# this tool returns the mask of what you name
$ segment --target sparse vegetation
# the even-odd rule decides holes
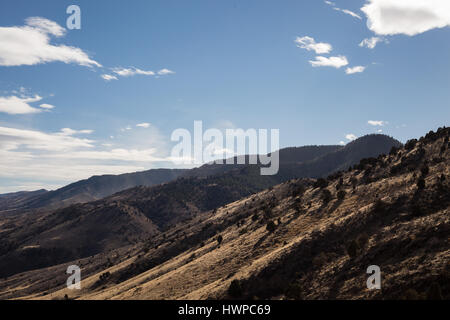
[[[266,230],[270,233],[272,233],[276,230],[276,226],[274,222],[273,221],[269,221],[266,226]]]
[[[341,201],[345,198],[346,194],[347,193],[343,190],[339,190],[337,193],[337,199]]]

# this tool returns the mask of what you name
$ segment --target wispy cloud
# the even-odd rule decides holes
[[[33,65],[57,61],[68,63],[74,63],[84,66],[94,66],[101,67],[99,63],[91,59],[84,51],[79,48],[63,45],[54,45],[50,43],[51,37],[61,37],[65,35],[66,30],[55,22],[41,17],[32,17],[26,20],[26,26],[0,27],[0,66],[10,66]]]
[[[114,67],[113,72],[120,76],[124,77],[128,77],[136,75],[144,75],[151,76],[155,75],[155,72],[151,71],[147,71],[132,67],[133,68],[115,68]]]
[[[150,123],[140,123],[136,125],[136,127],[147,128],[148,128],[150,127]]]
[[[353,67],[350,67],[346,68],[345,72],[347,73],[345,74],[351,74],[360,73],[365,72],[363,71],[367,68],[364,66],[357,66]]]
[[[163,69],[162,69],[158,71],[158,75],[164,75],[175,74],[175,72],[165,68]]]
[[[381,37],[372,37],[370,38],[366,38],[361,41],[359,45],[361,47],[366,47],[370,49],[374,49],[377,44],[381,42],[383,42],[387,43],[388,41],[385,39]]]
[[[299,48],[305,49],[309,51],[315,51],[316,54],[323,54],[328,53],[332,51],[332,45],[330,44],[321,42],[317,43],[314,38],[307,36],[303,36],[305,37],[296,37],[295,42]]]
[[[50,110],[55,108],[56,107],[50,104],[41,104],[40,107],[44,109]]]
[[[144,70],[137,68],[133,67],[125,68],[121,67],[111,68],[112,72],[116,75],[105,74],[101,75],[102,78],[107,81],[116,80],[118,80],[117,76],[124,77],[131,77],[136,75],[151,76],[163,76],[173,74],[175,74],[175,72],[166,68],[164,68],[156,72],[154,71],[148,70]]]
[[[369,125],[374,126],[383,126],[387,124],[387,122],[386,121],[376,120],[369,120],[368,123]]]
[[[347,134],[345,137],[346,139],[352,141],[358,138],[357,137],[357,136],[353,134]]]
[[[102,74],[101,76],[104,80],[109,81],[114,80],[118,80],[118,78],[116,76],[107,74]]]
[[[360,20],[362,20],[362,17],[354,12],[350,10],[346,9],[343,9],[336,7],[335,6],[334,10],[339,11],[351,16]]]
[[[332,6],[334,10],[339,11],[351,16],[360,20],[362,20],[361,16],[350,10],[346,9],[342,9],[338,7],[335,6],[337,5],[333,2],[329,1],[324,1],[327,5]]]
[[[348,61],[346,57],[344,56],[336,56],[330,57],[318,56],[313,60],[309,61],[312,66],[315,67],[329,67],[340,68],[344,66],[348,65]]]

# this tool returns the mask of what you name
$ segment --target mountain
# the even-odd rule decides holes
[[[45,299],[61,299],[66,295],[73,299],[316,299],[450,299],[450,244],[447,239],[450,232],[450,129],[442,128],[418,140],[410,140],[402,148],[394,148],[384,156],[363,159],[349,170],[333,174],[319,183],[314,179],[293,179],[217,208],[191,217],[136,243],[46,268],[10,276],[0,283],[0,298]],[[75,263],[83,268],[83,281],[81,291],[65,289],[66,267]],[[382,290],[366,290],[367,268],[371,265],[379,266],[382,273]],[[132,189],[113,196],[110,201],[120,201],[144,191],[151,195],[160,187]]]
[[[31,215],[20,215],[4,221],[0,232],[4,240],[0,246],[0,277],[19,272],[48,266],[97,254],[150,239],[170,228],[175,224],[200,216],[219,207],[251,195],[291,179],[314,176],[320,177],[358,162],[363,156],[378,156],[378,152],[387,152],[393,147],[401,145],[397,140],[381,135],[363,137],[344,147],[336,146],[289,148],[280,151],[280,172],[275,176],[260,176],[260,165],[231,165],[229,169],[221,169],[229,165],[211,165],[187,171],[176,180],[152,187],[141,186],[128,189],[96,201],[78,204],[55,210],[45,207],[40,212],[36,212]],[[75,184],[68,187],[66,191],[82,189]],[[92,182],[87,180],[79,184],[92,188]],[[49,199],[48,193],[43,195],[44,200]],[[57,194],[65,194],[61,191]]]
[[[41,196],[49,192],[46,190],[43,189],[29,192],[27,191],[16,192],[14,193],[0,194],[0,207],[2,211],[14,210],[14,208],[20,208],[26,206],[27,201],[32,201],[33,198]]]
[[[123,174],[119,175],[108,175],[96,176],[70,184],[54,191],[45,192],[41,191],[33,192],[21,192],[10,195],[0,195],[0,214],[5,212],[14,213],[35,209],[44,208],[47,210],[65,207],[77,203],[84,203],[100,199],[123,190],[140,185],[145,186],[151,186],[161,184],[175,179],[185,173],[186,169],[152,169],[147,171]],[[14,201],[3,201],[4,196],[7,199],[14,199]]]
[[[96,176],[70,184],[54,191],[46,192],[26,192],[18,193],[8,201],[3,201],[0,194],[0,215],[6,213],[11,214],[25,212],[32,210],[41,209],[47,210],[63,208],[73,204],[94,201],[124,190],[138,186],[153,186],[172,181],[180,177],[204,177],[226,173],[235,170],[239,170],[249,166],[236,164],[232,165],[207,164],[198,168],[190,169],[154,169],[146,171],[117,175],[108,175]],[[347,167],[365,157],[376,156],[389,151],[391,147],[400,145],[399,141],[384,135],[368,135],[350,143],[346,147],[333,145],[329,146],[314,146],[294,147],[282,149],[279,152],[281,170],[274,182],[281,182],[292,178],[325,176],[330,173]],[[311,163],[300,168],[299,163]],[[235,158],[233,162],[237,163]]]

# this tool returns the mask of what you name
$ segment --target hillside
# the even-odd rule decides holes
[[[181,177],[174,181],[152,187],[134,187],[97,201],[74,205],[54,211],[51,206],[33,214],[19,215],[3,221],[3,227],[0,231],[4,240],[0,245],[0,276],[7,276],[20,272],[49,266],[119,248],[126,245],[131,245],[152,237],[168,229],[174,224],[227,204],[294,178],[310,176],[310,167],[315,165],[314,175],[322,172],[327,174],[337,168],[355,163],[365,156],[378,155],[379,150],[387,152],[393,146],[401,145],[395,140],[382,135],[361,137],[358,144],[352,143],[345,147],[309,147],[284,149],[280,153],[280,172],[273,176],[260,176],[259,165],[240,165],[228,170],[205,167],[195,170],[195,176]],[[79,190],[78,183],[57,191],[61,194],[72,189]],[[81,185],[93,186],[92,182],[82,181]],[[43,198],[55,199],[48,192]],[[206,175],[205,172],[211,173],[214,171],[220,172],[215,175]],[[326,165],[325,161],[329,161],[332,165]]]
[[[211,299],[238,298],[281,299],[401,299],[450,298],[450,246],[449,242],[450,226],[449,206],[450,202],[450,158],[449,129],[445,128],[428,134],[417,141],[411,140],[402,148],[393,148],[388,155],[364,159],[348,170],[335,173],[324,179],[294,179],[211,210],[192,215],[149,237],[132,244],[47,268],[14,275],[3,280],[0,285],[0,298],[61,299],[67,294],[69,298],[80,299]],[[74,263],[81,265],[83,274],[82,291],[65,290],[65,267]],[[367,279],[366,269],[370,265],[379,265],[382,273],[382,290],[367,290],[365,283]],[[110,198],[117,202],[134,195],[125,191]],[[150,200],[160,186],[145,190]],[[200,190],[195,189],[192,193],[198,195]]]

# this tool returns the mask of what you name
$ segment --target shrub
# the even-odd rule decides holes
[[[223,239],[222,235],[220,235],[217,237],[217,242],[219,246],[222,242],[223,240]]]
[[[337,193],[337,196],[338,200],[342,200],[341,201],[345,198],[346,194],[347,193],[343,190],[339,190]]]
[[[361,233],[357,239],[358,246],[361,248],[359,249],[361,249],[365,247],[369,239],[369,237],[366,233],[362,233],[362,235]]]
[[[423,190],[425,187],[425,181],[423,177],[420,177],[417,182],[417,186],[419,190]]]
[[[315,188],[322,188],[320,189],[324,188],[328,186],[328,182],[324,179],[322,178],[320,178],[316,180],[313,186]]]
[[[347,247],[347,252],[350,257],[351,258],[355,258],[358,254],[360,250],[360,248],[358,243],[356,240],[352,240]]]
[[[248,232],[247,228],[244,228],[239,231],[239,235],[243,235],[247,233]]]
[[[412,140],[408,140],[405,145],[405,149],[409,151],[410,150],[412,150],[415,146],[417,142],[417,139],[410,139]]]
[[[428,175],[429,171],[429,169],[428,165],[425,164],[421,169],[422,176],[426,177],[424,176]]]
[[[228,289],[228,295],[233,298],[240,298],[242,295],[242,289],[241,284],[239,280],[235,279],[236,280],[232,280]]]
[[[267,207],[264,211],[264,218],[267,220],[271,218],[272,216],[272,211],[268,208]]]
[[[328,204],[331,201],[332,197],[331,193],[328,189],[324,189],[322,192],[322,193],[321,197],[324,203],[324,204]]]
[[[373,209],[374,212],[376,213],[380,213],[384,212],[387,208],[387,204],[383,201],[380,199],[378,199],[375,203]]]
[[[276,227],[275,223],[273,221],[269,221],[266,226],[266,230],[271,233],[275,231]]]

